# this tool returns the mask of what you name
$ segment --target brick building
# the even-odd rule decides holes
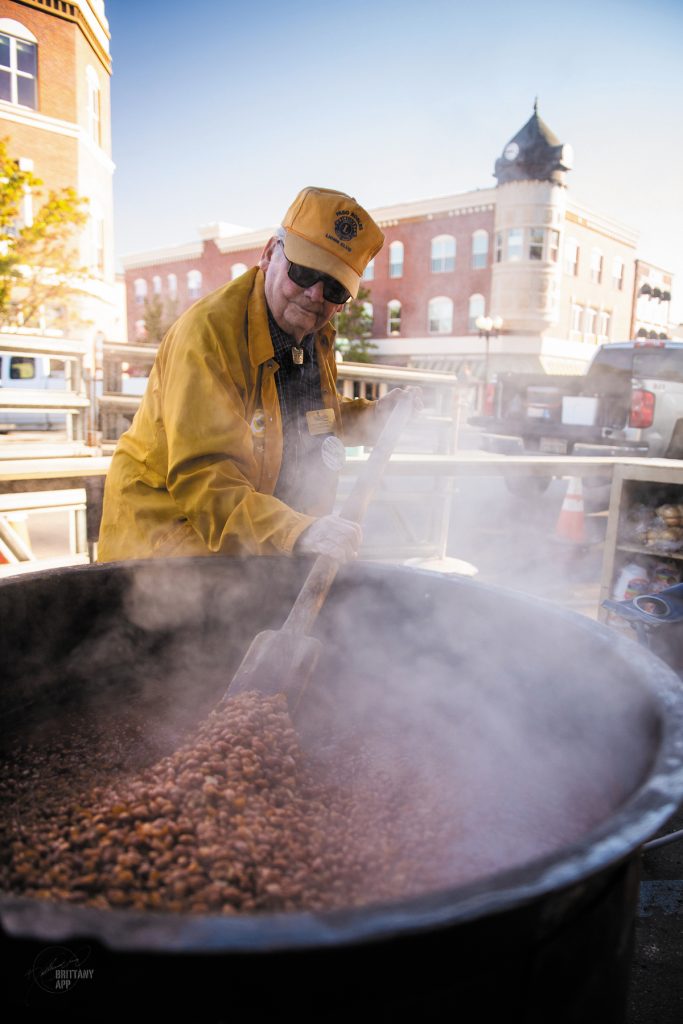
[[[453,370],[482,377],[487,351],[491,370],[536,369],[552,372],[576,371],[586,363],[596,343],[630,338],[633,328],[665,333],[672,277],[661,272],[658,318],[647,318],[637,293],[657,271],[636,258],[637,233],[630,228],[574,202],[568,195],[567,178],[572,162],[571,149],[556,138],[535,109],[530,119],[504,147],[495,164],[496,187],[371,210],[386,235],[386,243],[365,274],[377,361]],[[273,229],[251,232],[226,223],[203,227],[196,243],[124,257],[130,339],[143,337],[145,301],[155,294],[175,302],[179,313],[197,298],[252,266]],[[492,318],[487,339],[480,329],[482,317]]]
[[[44,182],[45,191],[70,186],[89,200],[87,224],[80,238],[80,263],[90,271],[84,295],[79,304],[80,324],[69,324],[69,333],[81,336],[125,336],[121,296],[116,284],[114,255],[110,99],[111,66],[108,29],[103,0],[0,0],[0,135],[8,139],[8,153]],[[31,200],[28,196],[24,216],[31,216]],[[45,310],[45,322],[50,325],[50,310]]]

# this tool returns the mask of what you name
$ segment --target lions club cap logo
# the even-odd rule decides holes
[[[336,235],[341,241],[348,242],[357,236],[358,229],[352,216],[347,214],[341,214],[335,222],[334,229]]]

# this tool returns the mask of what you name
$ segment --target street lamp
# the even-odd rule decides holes
[[[499,316],[480,316],[476,318],[475,325],[479,332],[480,337],[486,338],[484,383],[487,385],[489,381],[489,346],[491,337],[497,338],[503,326],[503,319]]]

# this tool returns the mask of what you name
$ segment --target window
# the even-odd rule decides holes
[[[612,267],[612,285],[617,290],[623,290],[624,278],[624,265],[621,259],[615,257]]]
[[[135,279],[134,286],[135,305],[144,305],[147,295],[147,283],[145,279]]]
[[[152,279],[152,290],[154,295],[161,295],[162,289],[162,281],[160,276],[156,275]]]
[[[175,299],[177,296],[177,277],[175,273],[171,273],[167,275],[167,288],[170,299]]]
[[[489,238],[488,233],[484,230],[476,230],[472,236],[472,269],[481,269],[487,267],[487,262]]]
[[[523,246],[523,231],[519,228],[508,229],[507,236],[507,257],[508,261],[516,262],[522,260]]]
[[[33,199],[30,185],[25,185],[23,195],[18,206],[18,216],[14,218],[12,223],[7,223],[4,229],[6,234],[15,238],[23,227],[30,227],[33,223]],[[20,157],[15,163],[20,171],[24,171],[33,172],[33,160],[28,158]]]
[[[19,23],[10,19],[0,19],[0,100],[32,108],[37,110],[37,39]]]
[[[201,296],[202,282],[202,273],[198,270],[195,269],[188,272],[187,277],[188,296],[192,299],[196,299]]]
[[[363,274],[362,277],[363,280],[370,281],[374,280],[374,257],[367,265]]]
[[[429,332],[442,334],[451,332],[453,320],[453,303],[451,299],[439,296],[430,300],[428,306],[428,312]]]
[[[503,236],[502,232],[497,232],[495,238],[495,262],[499,263],[502,262],[503,256]]]
[[[246,272],[248,268],[245,263],[236,263],[231,266],[231,280],[234,280]]]
[[[544,229],[532,227],[529,231],[529,260],[543,260],[544,233]]]
[[[548,233],[548,259],[552,262],[558,262],[559,254],[559,231],[552,229],[550,229]]]
[[[601,339],[609,339],[610,328],[611,324],[611,315],[609,311],[602,310],[598,313],[597,322],[597,332]]]
[[[387,335],[392,336],[400,335],[401,305],[400,301],[396,300],[392,300],[388,303],[387,310]]]
[[[573,304],[571,308],[571,332],[581,333],[582,324],[583,308],[577,304]]]
[[[396,278],[402,277],[403,273],[404,251],[404,246],[402,242],[398,241],[393,241],[389,247],[389,277]]]
[[[363,313],[368,320],[371,325],[374,320],[374,311],[373,304],[367,301],[362,303],[362,307]]]
[[[578,276],[579,268],[579,254],[580,252],[578,242],[573,238],[567,238],[565,245],[565,272],[572,276]]]
[[[593,249],[591,253],[590,274],[591,280],[595,283],[601,283],[603,266],[603,255],[599,249]]]
[[[584,310],[584,333],[587,335],[594,335],[595,330],[597,311],[589,307]]]
[[[431,270],[433,273],[448,272],[453,271],[455,267],[456,245],[455,237],[449,235],[442,235],[434,238],[431,244]]]
[[[104,274],[104,261],[105,257],[104,246],[104,219],[101,213],[99,206],[96,202],[91,202],[90,229],[90,265],[93,271],[99,274]]]
[[[13,380],[23,380],[35,378],[36,374],[35,359],[24,356],[14,356],[10,358],[10,366],[9,377]]]
[[[101,96],[99,80],[95,69],[89,65],[86,70],[87,77],[88,99],[87,107],[88,133],[90,137],[98,146],[101,145]]]
[[[469,298],[468,317],[468,327],[469,331],[473,331],[477,330],[476,323],[477,318],[485,314],[485,301],[483,296],[479,294],[474,294]]]

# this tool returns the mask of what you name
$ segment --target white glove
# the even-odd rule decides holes
[[[356,557],[362,540],[362,532],[359,525],[351,521],[332,514],[320,518],[308,527],[300,536],[295,546],[296,553],[303,554],[325,555],[335,559],[341,563]]]

